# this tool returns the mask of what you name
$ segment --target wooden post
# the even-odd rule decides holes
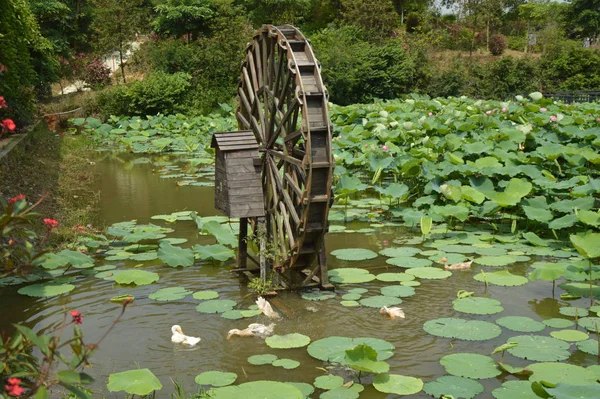
[[[247,269],[247,241],[248,219],[246,218],[240,218],[239,232],[238,241],[238,269]]]
[[[260,242],[259,245],[259,255],[260,279],[264,284],[267,280],[268,272],[268,268],[266,256],[266,252],[267,232],[265,228],[265,217],[259,217],[257,229]]]
[[[329,283],[328,276],[327,260],[326,256],[325,241],[324,236],[320,248],[318,258],[318,262],[320,269],[320,284],[322,289],[333,290],[334,286]]]

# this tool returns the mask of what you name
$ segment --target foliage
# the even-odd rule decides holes
[[[573,35],[580,38],[597,38],[600,30],[600,2],[597,0],[573,0],[568,11],[569,20]]]
[[[106,67],[103,62],[101,58],[97,57],[93,57],[85,66],[82,77],[85,82],[95,89],[100,88],[110,83],[110,68]]]
[[[188,41],[194,40],[200,35],[207,32],[208,22],[214,15],[210,2],[206,0],[163,0],[155,7],[156,17],[152,22],[152,26],[157,33],[179,37],[186,35]]]
[[[541,58],[540,69],[547,90],[551,91],[570,90],[591,90],[600,88],[600,79],[597,74],[598,68],[600,68],[600,51],[596,49],[586,49],[576,45],[571,45],[566,47],[555,53],[550,53]]]
[[[492,36],[491,36],[489,40],[489,49],[491,54],[495,56],[499,56],[503,54],[508,44],[505,36],[501,34],[497,34]]]
[[[392,32],[397,25],[399,17],[395,11],[391,0],[341,0],[342,12],[342,19],[348,25],[354,25],[365,31],[369,37],[379,40],[390,37]]]
[[[311,0],[241,0],[239,2],[248,14],[253,25],[257,27],[266,23],[277,25],[289,24],[296,25],[305,21],[310,10],[311,4]]]

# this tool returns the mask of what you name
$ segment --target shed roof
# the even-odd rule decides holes
[[[256,149],[258,148],[258,144],[252,131],[247,130],[245,131],[223,132],[218,132],[213,134],[211,144],[212,148],[217,148],[222,151],[232,151],[239,150]]]

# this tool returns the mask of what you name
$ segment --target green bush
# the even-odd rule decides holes
[[[542,77],[547,91],[575,90],[596,90],[600,89],[600,80],[599,76],[600,68],[600,51],[596,49],[589,49],[583,48],[577,45],[570,45],[560,51],[546,54],[541,58],[541,65]]]
[[[503,54],[506,49],[508,44],[505,36],[501,34],[497,34],[489,37],[489,50],[491,54],[495,56],[499,56]]]

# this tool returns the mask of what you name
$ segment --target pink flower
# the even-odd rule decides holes
[[[15,123],[10,119],[6,119],[2,121],[2,124],[3,128],[9,131],[14,131],[16,127]]]
[[[4,98],[5,97],[0,96],[0,109],[3,108],[7,108],[6,102]]]
[[[488,115],[491,115],[493,113],[491,112],[493,111],[490,110],[486,111],[487,116]]]
[[[600,117],[598,117],[597,119],[596,117],[596,122],[599,122],[600,124]]]
[[[550,120],[551,122],[555,122],[557,121],[557,117],[553,115],[550,116]]]
[[[544,107],[542,107],[541,109],[540,107],[540,112],[545,112],[548,110]]]
[[[47,218],[43,219],[43,221],[50,230],[57,227],[59,223],[55,220],[50,218]]]
[[[368,144],[364,144],[364,148],[367,148],[368,146]]]
[[[383,151],[388,151],[388,146],[387,145],[383,145],[382,148]]]
[[[430,112],[429,111],[428,116],[433,116],[433,114],[434,113]]]
[[[73,323],[78,325],[82,324],[83,320],[83,316],[82,315],[79,311],[75,310],[72,310],[70,313],[72,317],[72,321]]]
[[[4,387],[7,393],[11,396],[20,396],[24,393],[24,389],[18,385],[22,382],[19,378],[7,378],[7,383]]]
[[[503,107],[502,110],[502,112],[507,112],[507,108],[505,107]]]
[[[18,201],[20,200],[24,200],[26,198],[24,194],[20,194],[8,200],[8,201],[9,204],[13,204]]]

